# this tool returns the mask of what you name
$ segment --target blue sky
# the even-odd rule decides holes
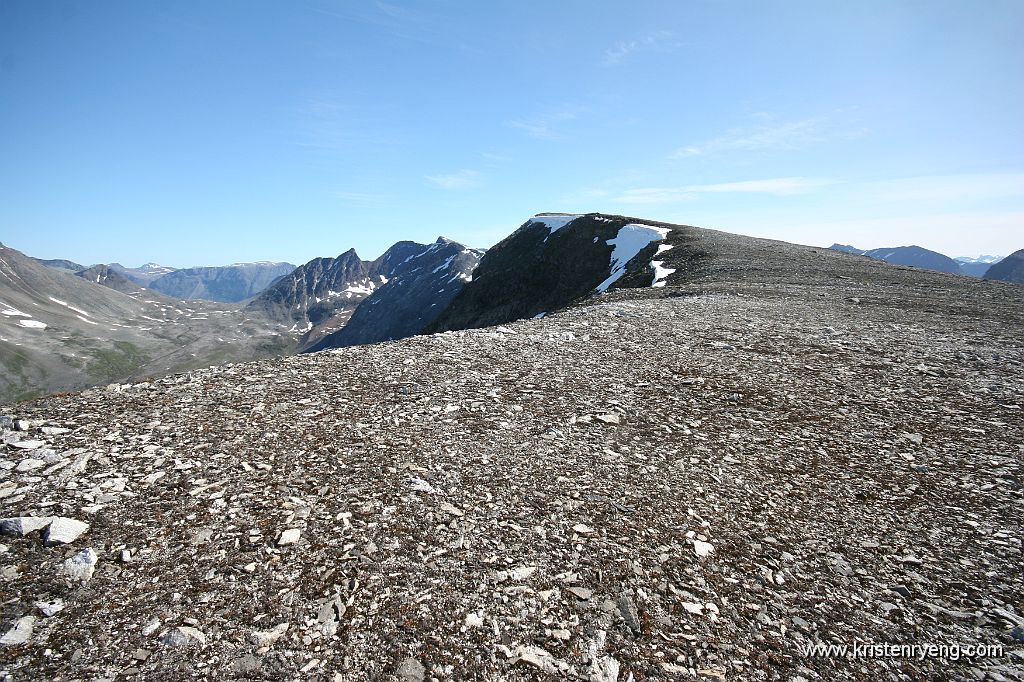
[[[676,0],[664,2],[470,2],[243,1],[191,2],[0,0],[0,240],[32,255],[135,265],[151,260],[177,266],[275,259],[298,263],[353,248],[370,259],[401,238],[428,242],[442,234],[474,246],[491,246],[537,211],[606,211],[811,244],[851,243],[864,248],[915,243],[953,255],[1009,252],[1024,247],[1024,3],[1015,0],[841,1]]]

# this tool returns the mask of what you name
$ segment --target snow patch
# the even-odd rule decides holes
[[[39,329],[44,329],[48,326],[44,323],[36,320],[30,319],[20,319],[17,324],[22,327],[28,328]]]
[[[542,224],[549,228],[549,233],[552,234],[564,227],[575,219],[580,217],[580,214],[572,215],[538,215],[533,217],[529,222]]]
[[[30,315],[25,313],[18,310],[12,306],[4,302],[0,301],[0,315],[8,316],[33,317]]]
[[[624,275],[626,271],[626,264],[650,243],[666,238],[670,229],[638,224],[629,224],[622,227],[614,238],[607,241],[613,248],[610,260],[611,275],[597,287],[597,291],[604,292]]]

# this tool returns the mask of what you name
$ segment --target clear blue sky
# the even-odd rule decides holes
[[[864,248],[915,243],[951,254],[1006,253],[1024,246],[1024,2],[1017,0],[826,1],[672,0],[664,2],[532,1],[365,2],[330,0],[192,2],[0,0],[0,240],[32,255],[135,265],[152,260],[176,266],[258,260],[301,262],[353,248],[370,259],[399,239],[430,241],[442,234],[475,246],[490,246],[538,211],[609,212],[692,224],[810,244],[850,243]]]

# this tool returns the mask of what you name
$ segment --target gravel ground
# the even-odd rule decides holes
[[[1023,680],[1024,676],[1021,529],[1024,382],[1023,294],[1012,287],[871,264],[855,266],[896,275],[878,285],[828,273],[798,284],[755,274],[724,284],[712,264],[690,283],[654,291],[614,293],[543,319],[295,357],[241,364],[6,406],[0,466],[2,517],[60,517],[86,522],[89,528],[62,544],[20,524],[7,524],[0,548],[0,668],[12,679],[528,680],[532,679],[639,680]],[[806,646],[855,644],[996,645],[1002,649],[968,658],[951,651],[904,657],[811,655]],[[828,263],[862,263],[840,254]]]

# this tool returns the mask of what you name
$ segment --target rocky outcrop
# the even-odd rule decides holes
[[[136,294],[142,291],[142,287],[127,277],[106,265],[96,265],[80,270],[74,274],[84,279],[123,293],[132,293]]]
[[[558,214],[539,214],[485,253],[473,275],[473,279],[458,295],[436,321],[425,328],[430,332],[488,326],[548,313],[562,308],[600,289],[651,286],[657,278],[652,262],[662,241],[667,245],[673,240],[665,238],[673,227],[677,232],[675,239],[683,239],[685,228],[644,220],[639,231],[649,230],[639,250],[616,252],[621,234],[625,246],[629,225],[638,225],[641,221],[631,218],[598,214],[576,215]]]
[[[420,333],[443,312],[471,277],[484,252],[467,247],[442,237],[430,245],[418,245],[403,259],[391,258],[386,266],[391,274],[386,284],[378,288],[356,308],[348,322],[338,331],[327,336],[308,350],[313,351],[404,338]]]

